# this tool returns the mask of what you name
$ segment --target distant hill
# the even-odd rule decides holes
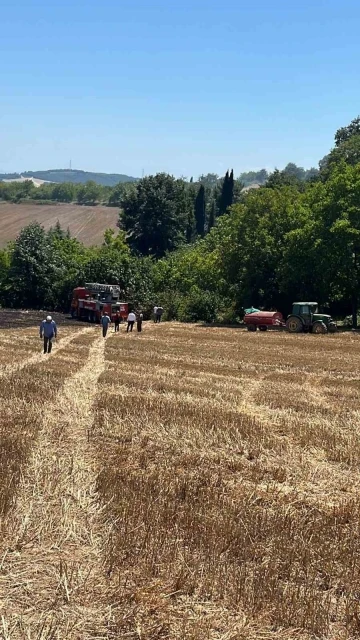
[[[94,181],[99,184],[105,186],[113,186],[121,182],[133,182],[137,180],[136,178],[122,174],[112,174],[89,172],[80,170],[60,169],[58,170],[32,171],[23,172],[20,174],[16,173],[8,174],[0,174],[0,180],[18,179],[22,177],[25,178],[30,178],[32,177],[40,180],[58,183],[70,182],[75,183],[85,183],[90,180]]]

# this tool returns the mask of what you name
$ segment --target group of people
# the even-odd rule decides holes
[[[156,323],[160,323],[164,311],[163,307],[159,306],[154,306],[154,312],[153,310],[154,316],[154,322]]]
[[[57,325],[50,315],[40,323],[40,338],[44,340],[44,354],[51,353],[53,341],[57,336]],[[126,332],[132,332],[135,324],[136,323],[138,333],[142,331],[143,314],[140,310],[136,312],[130,312],[127,317],[127,327]],[[112,321],[110,317],[106,312],[102,314],[101,321],[103,337],[105,338]],[[154,306],[154,323],[160,323],[164,310],[162,306]],[[114,319],[114,329],[115,333],[119,332],[120,328],[121,317],[119,312],[116,312]]]
[[[138,332],[142,332],[143,314],[140,310],[137,312],[130,312],[127,317],[127,327],[126,332],[132,332],[136,322]],[[103,337],[106,337],[109,326],[112,322],[110,316],[106,313],[104,313],[101,318],[101,322],[103,333]],[[115,333],[120,331],[120,327],[121,317],[119,312],[116,312],[114,319],[114,327]]]

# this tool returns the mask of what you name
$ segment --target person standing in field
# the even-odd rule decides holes
[[[128,315],[127,320],[127,334],[130,330],[131,333],[133,331],[133,327],[136,320],[136,316],[134,312],[130,312]]]
[[[50,315],[44,320],[43,320],[40,326],[40,338],[44,340],[44,354],[50,354],[52,349],[52,343],[53,339],[57,337],[57,326],[55,322]]]
[[[156,324],[157,320],[157,310],[158,308],[155,304],[153,312],[154,314],[154,321]]]
[[[136,318],[137,324],[137,331],[140,332],[142,331],[143,313],[140,310],[137,314],[137,320]]]
[[[111,323],[111,320],[108,314],[104,312],[101,319],[102,330],[103,332],[103,337],[105,338],[107,334],[108,328]]]
[[[161,318],[163,314],[164,311],[163,307],[159,306],[158,308],[157,306],[156,317],[156,322],[159,323],[161,322]]]
[[[115,333],[118,332],[119,332],[120,318],[121,320],[119,312],[117,311],[115,315],[114,323]]]

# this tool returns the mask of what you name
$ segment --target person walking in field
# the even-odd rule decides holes
[[[136,317],[137,327],[137,332],[141,332],[142,330],[143,314],[141,311],[137,313],[137,319]]]
[[[130,312],[128,315],[127,320],[127,334],[130,330],[131,333],[133,331],[133,327],[136,320],[136,316],[134,312]]]
[[[119,332],[120,318],[121,320],[119,312],[117,311],[115,315],[114,323],[115,333],[118,332]]]
[[[164,311],[163,307],[159,306],[158,308],[157,306],[156,317],[156,322],[159,323],[161,322],[161,318],[163,314]]]
[[[158,308],[155,304],[153,312],[154,316],[154,321],[156,324],[157,320],[157,310]]]
[[[57,326],[55,322],[50,315],[44,320],[43,320],[40,326],[40,338],[44,340],[44,354],[48,353],[49,355],[51,352],[53,339],[57,337]]]
[[[106,337],[109,326],[111,324],[111,320],[108,314],[107,313],[103,313],[103,315],[101,319],[101,322],[103,334],[104,339]]]

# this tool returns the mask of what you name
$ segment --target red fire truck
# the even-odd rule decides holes
[[[113,321],[117,312],[120,314],[121,319],[126,319],[128,314],[128,303],[120,302],[120,287],[116,285],[112,285],[93,283],[86,283],[84,287],[78,287],[73,290],[73,296],[71,304],[71,317],[91,322],[95,322],[99,323],[103,313],[107,313]]]

